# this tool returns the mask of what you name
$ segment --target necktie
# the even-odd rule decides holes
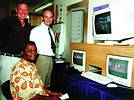
[[[56,49],[55,42],[53,40],[50,30],[50,28],[48,28],[48,30],[51,40],[51,47],[53,51],[54,54]]]

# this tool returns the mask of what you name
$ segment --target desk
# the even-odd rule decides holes
[[[62,66],[62,64],[58,66],[54,66],[52,76],[52,81],[51,88],[62,93],[68,93],[70,97],[70,100],[134,100],[134,90],[132,89],[124,88],[120,87],[114,88],[107,88],[106,85],[103,85],[88,79],[83,77],[80,74],[82,73],[75,71],[71,71],[67,70],[66,65],[63,64]]]

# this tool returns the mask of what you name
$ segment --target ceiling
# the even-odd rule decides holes
[[[36,9],[34,8],[36,8],[47,3],[51,1],[54,1],[52,0],[26,0],[28,3],[29,7],[29,11],[32,12]],[[19,0],[1,0],[0,7],[7,8],[5,7],[9,8],[10,6],[10,9],[14,10],[16,5],[18,1]]]

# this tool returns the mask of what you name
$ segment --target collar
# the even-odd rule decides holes
[[[24,63],[26,63],[32,65],[35,63],[28,61],[23,58],[22,57],[20,61]]]
[[[42,26],[46,28],[49,28],[49,26],[45,25],[42,21],[41,26]]]

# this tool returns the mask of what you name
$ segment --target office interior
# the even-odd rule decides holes
[[[29,13],[28,20],[30,24],[34,27],[40,24],[41,22],[40,18],[42,9],[43,9],[45,5],[53,9],[55,17],[53,23],[52,28],[55,33],[56,39],[56,57],[53,70],[52,79],[52,89],[63,93],[68,93],[70,97],[68,100],[132,100],[132,99],[134,92],[134,41],[132,36],[131,41],[129,41],[129,40],[122,43],[118,41],[114,41],[94,40],[93,32],[92,19],[91,4],[93,0],[27,0],[29,4]],[[93,66],[98,72],[97,74],[101,75],[106,77],[107,73],[106,71],[107,57],[108,54],[112,55],[130,57],[133,59],[132,64],[131,74],[131,78],[130,87],[125,86],[117,83],[117,87],[107,87],[107,84],[102,84],[81,76],[82,73],[90,71],[91,66]],[[17,2],[17,0],[13,0],[8,2],[7,3],[6,0],[0,4],[0,19],[1,19],[7,16],[14,16],[15,14],[15,6]],[[78,50],[87,52],[86,53],[85,62],[83,67],[78,70],[77,68],[75,69],[73,65],[72,54],[73,50]],[[100,2],[106,1],[108,0],[104,0],[102,1],[97,1]],[[134,1],[130,0],[128,1],[132,2]],[[113,0],[109,0],[107,1],[111,1]]]

